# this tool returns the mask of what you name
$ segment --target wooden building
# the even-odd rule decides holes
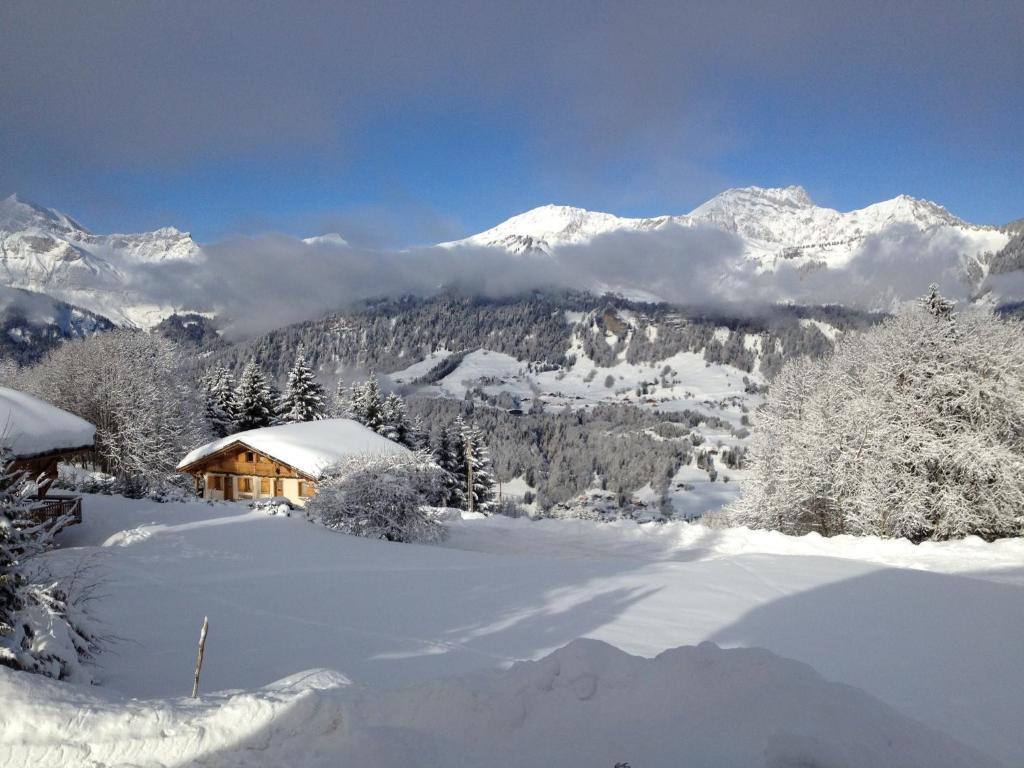
[[[12,471],[23,471],[27,479],[36,483],[35,494],[39,500],[34,515],[41,519],[68,517],[71,522],[81,522],[81,498],[75,495],[50,493],[52,484],[58,477],[58,463],[74,461],[94,448],[95,427],[85,420],[30,395],[12,389],[0,387],[0,448]]]
[[[301,506],[315,491],[316,482],[325,470],[353,454],[373,454],[404,453],[408,450],[354,421],[345,419],[329,419],[269,427],[241,432],[204,445],[190,452],[178,465],[178,470],[193,475],[197,494],[203,498],[226,501],[281,497]]]

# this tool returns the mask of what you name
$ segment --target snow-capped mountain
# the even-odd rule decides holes
[[[910,296],[933,279],[954,284],[961,298],[1019,302],[1024,271],[1020,243],[1010,227],[977,226],[960,219],[936,203],[902,196],[847,213],[815,205],[803,188],[770,189],[754,187],[727,190],[686,214],[633,219],[567,206],[548,205],[520,214],[484,232],[441,246],[451,250],[469,246],[494,248],[493,272],[508,266],[515,285],[523,285],[521,256],[540,257],[535,269],[528,269],[537,286],[619,293],[636,299],[684,303],[696,301],[746,301],[849,304],[868,309],[886,309],[892,300]],[[95,234],[66,214],[12,196],[0,201],[0,286],[33,291],[105,317],[118,324],[152,328],[177,312],[219,313],[229,323],[251,311],[251,300],[264,286],[236,281],[239,262],[210,260],[188,233],[169,227],[138,234]],[[332,233],[295,241],[297,253],[316,249],[310,287],[291,253],[274,245],[277,260],[260,268],[287,276],[274,298],[287,302],[314,293],[323,299],[309,304],[310,317],[353,299],[352,290],[340,298],[322,288],[349,279],[355,255],[341,235]],[[415,267],[415,259],[396,263],[382,260],[388,272],[370,288],[386,295],[393,277],[396,292],[411,281],[393,271]],[[432,261],[438,287],[465,276],[457,259]],[[588,260],[586,247],[615,232],[627,236],[615,240],[611,258]],[[658,232],[655,255],[633,264],[631,249],[645,248],[645,233]],[[913,283],[890,289],[889,282],[913,263]],[[698,266],[690,257],[693,242],[703,249]],[[821,276],[836,277],[823,294]],[[503,275],[495,273],[493,283],[501,290]],[[848,280],[842,269],[856,271],[856,280]]]
[[[964,240],[965,255],[976,256],[1001,249],[1009,239],[1006,232],[994,227],[976,226],[963,221],[938,204],[903,195],[847,213],[816,205],[801,186],[780,188],[753,187],[729,189],[686,214],[641,218],[626,218],[564,206],[544,206],[516,216],[484,232],[443,245],[450,248],[465,245],[503,248],[515,254],[535,252],[552,253],[564,246],[585,244],[597,236],[613,232],[654,230],[673,225],[685,227],[710,226],[734,233],[742,239],[745,255],[769,270],[781,260],[796,259],[836,267],[850,260],[870,236],[883,236],[894,228],[908,227],[926,233],[956,234]]]
[[[141,265],[172,261],[187,262],[199,260],[202,251],[188,233],[169,227],[138,234],[94,234],[69,216],[57,210],[46,208],[12,195],[0,202],[0,278],[5,285],[43,293],[108,317],[116,322],[149,327],[174,310],[152,305],[130,291],[130,279],[133,269]]]
[[[647,231],[661,228],[672,223],[688,227],[690,221],[685,216],[664,216],[652,218],[625,218],[606,213],[596,212],[570,206],[546,205],[511,218],[491,229],[458,241],[442,243],[443,248],[465,245],[503,248],[513,253],[520,254],[539,252],[549,253],[561,246],[585,244],[598,235],[626,231]]]

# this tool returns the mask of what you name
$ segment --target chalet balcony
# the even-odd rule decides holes
[[[33,521],[40,524],[54,522],[64,519],[64,525],[70,525],[82,523],[82,497],[68,494],[52,494],[34,502],[29,515]]]

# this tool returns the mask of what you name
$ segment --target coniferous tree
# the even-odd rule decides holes
[[[360,385],[353,385],[350,397],[351,418],[379,433],[383,425],[382,412],[383,403],[378,380],[373,374],[369,379]]]
[[[381,435],[393,441],[412,449],[418,448],[418,441],[416,431],[409,417],[403,399],[394,393],[390,393],[381,404],[380,411],[381,425],[378,430]]]
[[[293,366],[288,375],[287,386],[278,411],[283,422],[303,422],[325,418],[325,393],[308,364],[303,350],[300,346]]]
[[[24,472],[11,470],[4,450],[0,466],[0,665],[62,679],[70,678],[89,679],[79,663],[95,649],[93,639],[69,618],[68,596],[58,583],[26,568],[27,562],[51,547],[53,531],[29,519],[32,503],[29,497],[33,484],[28,482]]]
[[[351,406],[352,398],[352,389],[346,386],[343,380],[338,380],[334,393],[331,398],[330,413],[333,418],[353,418]]]
[[[442,481],[442,502],[444,506],[463,508],[465,503],[465,469],[461,459],[463,452],[458,448],[461,437],[448,426],[442,426],[439,431],[433,449],[434,459],[443,472]]]
[[[463,424],[458,426],[461,438],[462,468],[465,472],[464,480],[466,491],[465,508],[476,512],[487,513],[494,505],[494,486],[495,482],[490,457],[481,432],[476,427]]]
[[[233,433],[236,420],[235,381],[229,370],[224,366],[219,366],[203,379],[205,399],[205,415],[212,431],[217,437],[223,437]]]
[[[236,430],[241,431],[269,426],[275,423],[277,410],[277,399],[264,374],[253,360],[243,370],[235,395],[237,413]]]

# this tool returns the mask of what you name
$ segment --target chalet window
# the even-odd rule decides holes
[[[238,480],[238,489],[240,493],[248,493],[252,492],[252,479],[247,477],[239,477]]]
[[[269,478],[261,478],[260,483],[260,494],[271,495],[271,482]]]
[[[298,492],[300,497],[309,497],[313,496],[314,491],[313,486],[311,483],[303,481],[299,481],[298,486]]]
[[[219,476],[209,476],[208,479],[208,487],[213,490],[219,491],[222,490],[222,478]]]
[[[252,452],[246,452],[245,455],[245,461],[248,463],[254,463],[255,459],[254,453]]]

